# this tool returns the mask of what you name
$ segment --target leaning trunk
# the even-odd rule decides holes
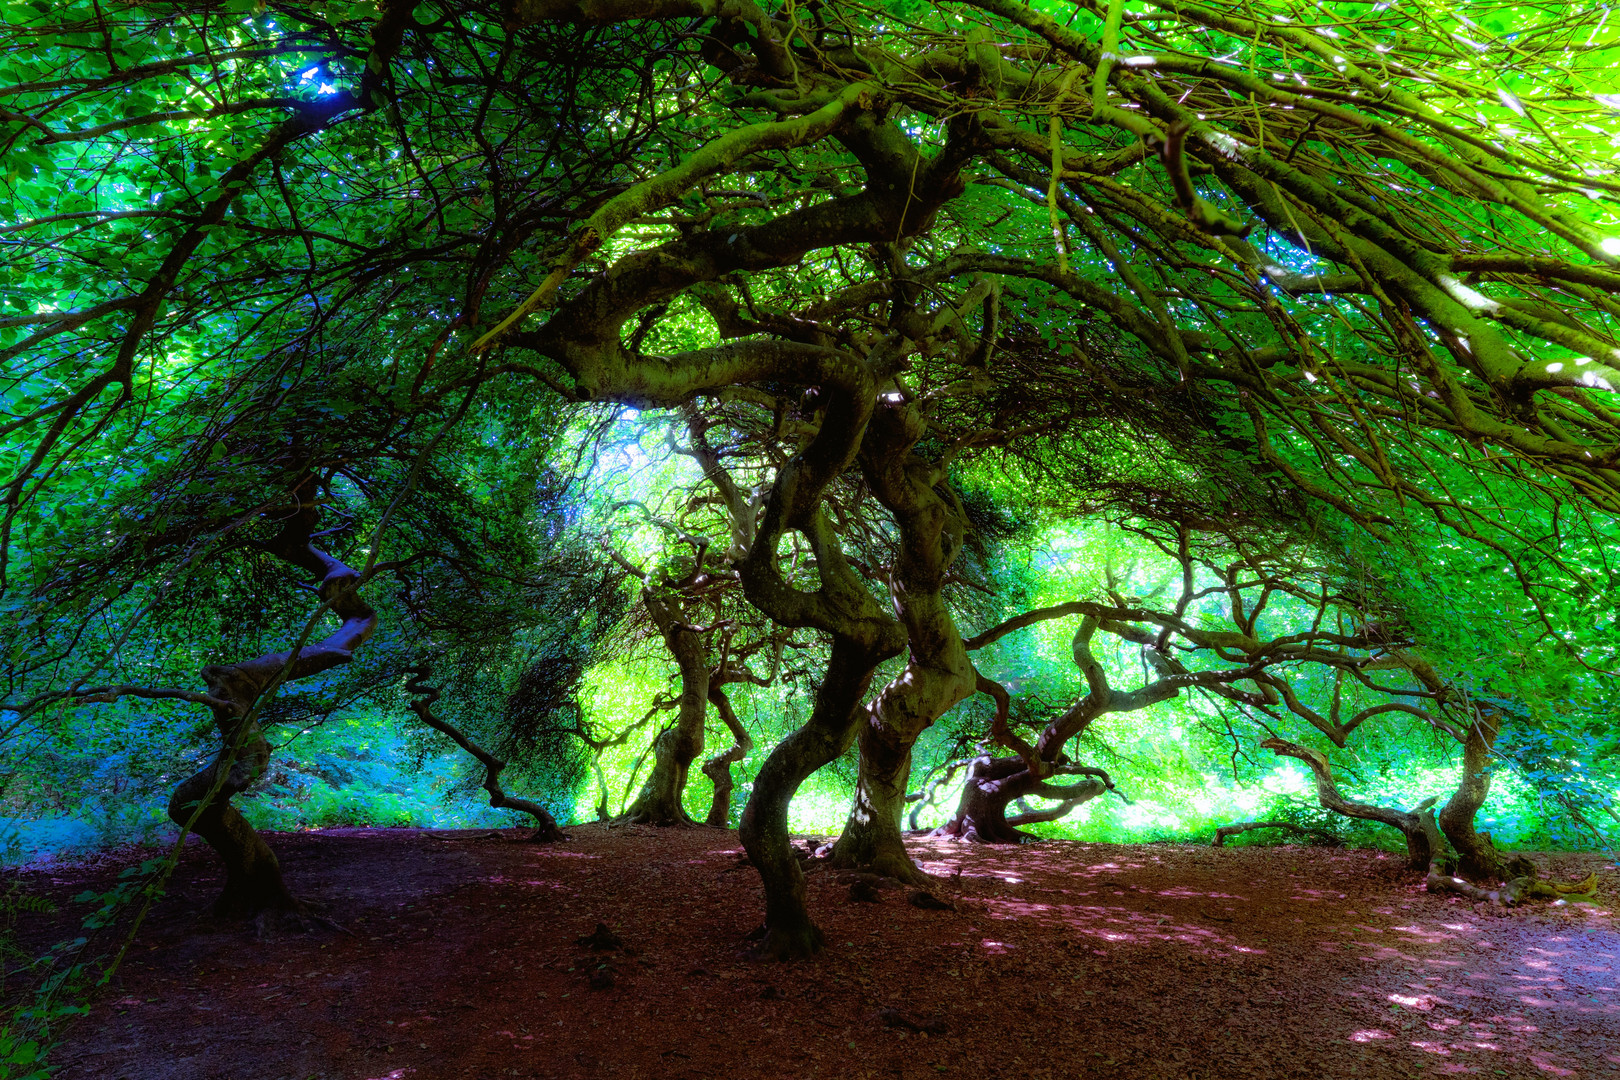
[[[414,674],[407,687],[414,697],[411,708],[425,724],[447,736],[476,760],[486,770],[482,786],[488,794],[490,807],[501,809],[509,809],[529,814],[534,820],[536,826],[528,839],[538,843],[562,842],[568,839],[550,812],[536,802],[507,795],[500,782],[500,776],[508,763],[490,753],[471,739],[465,732],[436,714],[432,707],[440,695],[438,689],[426,683],[431,669],[427,664],[418,664],[409,669]]]
[[[271,748],[254,718],[261,697],[280,682],[299,680],[349,662],[376,627],[376,614],[354,591],[360,575],[346,564],[309,544],[318,516],[313,477],[307,477],[294,491],[298,507],[264,549],[321,577],[319,596],[342,621],[338,630],[318,643],[229,665],[210,665],[200,673],[215,704],[212,709],[222,746],[209,764],[178,786],[168,805],[169,817],[184,829],[195,831],[218,853],[226,868],[226,885],[214,908],[222,916],[243,916],[299,906],[286,889],[275,855],[229,801],[265,773]]]
[[[1501,860],[1488,834],[1475,832],[1474,819],[1489,794],[1490,779],[1488,771],[1495,742],[1500,730],[1500,720],[1493,714],[1481,712],[1469,729],[1465,743],[1463,776],[1459,787],[1438,815],[1439,827],[1458,854],[1460,873],[1475,881],[1493,881],[1502,878]]]
[[[792,849],[788,827],[789,804],[806,777],[843,754],[853,739],[858,718],[856,708],[865,693],[878,660],[858,646],[836,637],[824,680],[817,694],[814,709],[805,725],[780,742],[761,767],[739,825],[739,837],[751,861],[761,875],[766,904],[764,935],[758,950],[762,956],[786,960],[810,955],[821,950],[824,937],[808,915],[804,873]]]
[[[1402,833],[1408,850],[1408,864],[1411,869],[1426,870],[1438,850],[1433,841],[1433,828],[1429,819],[1431,800],[1410,811],[1364,803],[1347,798],[1338,790],[1328,757],[1319,751],[1275,738],[1261,742],[1261,747],[1303,762],[1311,769],[1315,781],[1319,805],[1328,810],[1351,818],[1378,822],[1397,829]]]
[[[890,599],[907,635],[908,664],[867,709],[861,734],[859,774],[855,803],[832,855],[835,865],[863,868],[921,886],[929,880],[907,853],[900,833],[913,746],[923,731],[975,690],[977,674],[942,594],[949,570],[961,550],[967,525],[958,499],[940,494],[941,472],[913,452],[926,427],[922,413],[912,404],[893,401],[886,397],[868,429],[859,454],[864,479],[898,525],[899,542],[889,584]],[[986,303],[987,321],[992,321],[990,301]]]
[[[666,826],[694,824],[684,808],[683,797],[692,764],[703,749],[710,671],[702,635],[684,622],[681,614],[675,606],[647,589],[642,596],[677,662],[682,683],[676,724],[660,733],[654,744],[654,765],[644,785],[624,817],[628,823]]]
[[[636,799],[624,816],[629,824],[682,825],[694,823],[685,810],[682,799],[689,775],[691,763],[695,756],[689,739],[684,739],[678,724],[661,732],[655,739],[653,749],[654,762],[653,767]]]
[[[172,820],[202,837],[220,857],[226,871],[225,887],[213,906],[219,917],[250,917],[260,912],[296,909],[297,903],[285,886],[275,854],[229,801],[259,778],[268,766],[270,746],[255,722],[241,723],[234,712],[215,708],[215,717],[223,745],[206,767],[183,782],[172,795],[167,811]],[[210,667],[203,672],[211,693],[225,698],[210,676],[224,677],[230,669]]]

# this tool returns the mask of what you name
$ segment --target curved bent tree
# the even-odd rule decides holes
[[[377,627],[377,613],[356,593],[361,574],[311,543],[319,515],[316,478],[308,475],[292,492],[295,503],[285,511],[282,527],[263,547],[271,554],[318,577],[322,606],[315,619],[328,610],[340,619],[339,629],[317,642],[231,664],[209,665],[200,672],[208,694],[183,696],[210,706],[221,744],[208,764],[180,784],[169,801],[168,814],[175,823],[200,835],[220,857],[227,872],[224,887],[213,908],[220,917],[251,916],[267,911],[295,911],[302,906],[287,889],[274,853],[230,801],[264,775],[272,751],[258,720],[264,699],[283,683],[308,678],[349,662]],[[106,687],[73,691],[78,702],[110,701],[127,693],[142,697],[182,696],[178,693],[131,687]]]
[[[433,712],[433,706],[441,692],[424,681],[432,675],[429,665],[422,664],[411,668],[412,678],[406,685],[413,697],[411,708],[425,725],[445,735],[476,760],[485,770],[482,786],[489,796],[489,806],[499,809],[509,809],[527,814],[534,819],[534,828],[529,837],[532,842],[543,843],[563,841],[567,838],[550,812],[534,801],[507,795],[498,778],[508,764],[474,742],[462,731]]]

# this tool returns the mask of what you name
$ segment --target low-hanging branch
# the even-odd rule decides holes
[[[458,728],[434,714],[432,706],[440,696],[440,691],[424,682],[432,673],[429,665],[418,665],[407,669],[413,676],[407,683],[407,690],[416,697],[409,705],[423,723],[447,736],[482,765],[486,772],[481,786],[488,792],[490,806],[499,809],[510,809],[531,815],[535,820],[535,829],[527,839],[540,843],[564,841],[568,839],[554,818],[543,806],[526,799],[507,796],[499,782],[499,776],[508,764],[482,748]]]

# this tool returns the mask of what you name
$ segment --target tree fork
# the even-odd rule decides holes
[[[1478,709],[1473,723],[1469,724],[1464,745],[1463,775],[1457,790],[1438,814],[1438,825],[1458,854],[1460,872],[1466,877],[1479,881],[1497,881],[1507,877],[1501,859],[1489,835],[1475,832],[1474,819],[1488,796],[1490,785],[1489,767],[1501,725],[1501,717],[1492,711]]]
[[[753,739],[737,717],[722,687],[711,677],[708,693],[709,699],[732,735],[734,742],[726,751],[708,760],[700,769],[714,784],[711,804],[704,823],[710,827],[725,828],[729,825],[731,799],[735,786],[731,771],[731,765],[746,758],[754,746]]]
[[[1067,787],[1049,785],[1032,772],[1024,759],[1016,757],[992,757],[987,755],[976,759],[970,764],[967,780],[955,811],[950,819],[934,831],[933,835],[989,844],[1016,844],[1034,841],[1038,838],[1021,830],[1021,826],[1060,819],[1074,809],[1111,789],[1111,782],[1103,771],[1075,766],[1054,766],[1054,771],[1093,776],[1085,782]],[[1059,799],[1058,807],[1009,817],[1005,811],[1013,801],[1029,794]]]

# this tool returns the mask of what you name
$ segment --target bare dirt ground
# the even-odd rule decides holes
[[[823,957],[786,966],[747,960],[742,937],[761,917],[760,887],[731,832],[584,826],[562,847],[524,845],[515,833],[334,830],[271,837],[293,886],[349,932],[281,930],[266,938],[200,918],[219,881],[205,850],[191,849],[115,983],[57,1049],[61,1080],[495,1080],[508,1077],[739,1078],[1157,1078],[1620,1077],[1620,937],[1612,911],[1620,875],[1600,856],[1546,855],[1541,864],[1570,879],[1601,869],[1600,904],[1496,910],[1428,894],[1395,857],[1360,850],[1055,843],[1005,850],[922,839],[913,852],[959,910],[920,910],[900,888],[869,904],[851,900],[848,879],[824,870],[811,875],[810,897],[829,944]],[[116,866],[29,874],[24,887],[62,897],[111,884]],[[626,948],[598,953],[576,943],[603,921]],[[31,939],[72,932],[67,912],[27,928]]]

